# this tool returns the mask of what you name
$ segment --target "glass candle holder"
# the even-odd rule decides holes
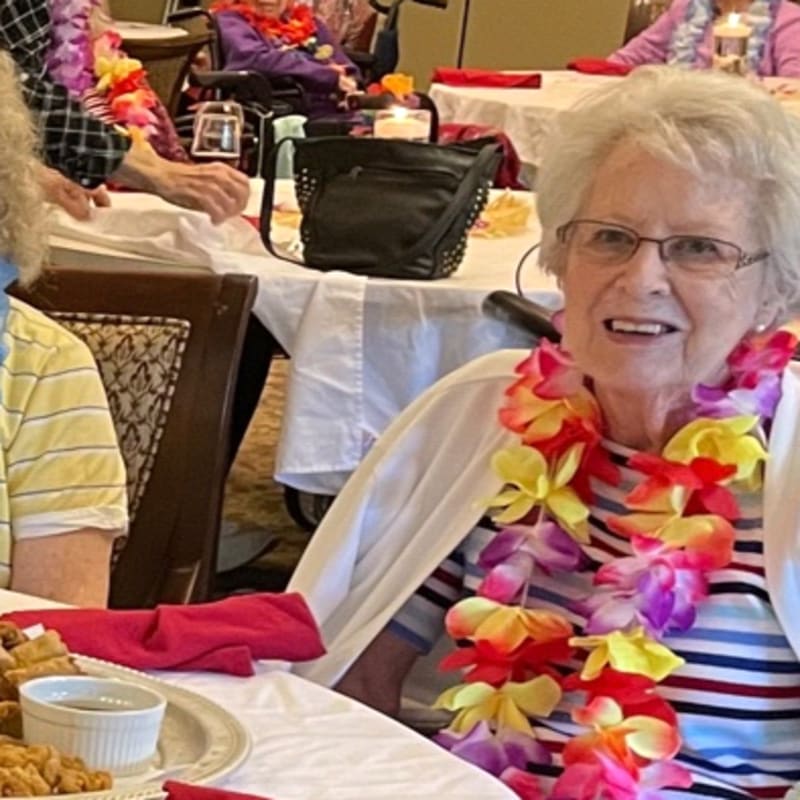
[[[747,53],[751,28],[742,22],[739,14],[730,14],[727,19],[716,24],[713,29],[714,51],[712,66],[716,69],[733,74],[745,75],[747,71]]]
[[[195,116],[191,154],[194,159],[205,161],[223,160],[238,161],[241,155],[241,139],[243,124],[243,109],[238,103],[227,101],[209,101],[201,105]]]
[[[375,116],[373,127],[373,137],[378,138],[387,138],[402,139],[412,141],[430,141],[431,113],[428,109],[411,109],[401,106],[391,108],[378,110]]]

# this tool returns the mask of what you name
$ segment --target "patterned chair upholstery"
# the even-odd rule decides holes
[[[211,274],[184,270],[80,270],[52,268],[30,289],[12,288],[12,293],[54,318],[87,343],[96,360],[104,384],[127,471],[131,521],[129,535],[115,551],[109,604],[116,607],[147,607],[163,602],[182,603],[207,599],[212,589],[224,485],[230,463],[232,407],[244,340],[257,287],[253,276]]]
[[[147,489],[180,374],[184,353],[192,328],[187,320],[156,317],[56,312],[50,315],[87,344],[97,363],[107,396],[126,470],[130,521],[133,526],[138,508]],[[116,543],[113,561],[115,567],[128,538],[118,538]]]

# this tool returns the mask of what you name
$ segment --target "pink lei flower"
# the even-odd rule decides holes
[[[100,0],[50,0],[51,38],[51,46],[47,64],[49,74],[56,82],[65,87],[73,98],[79,98],[94,85],[93,65],[94,61],[90,31],[90,16]]]

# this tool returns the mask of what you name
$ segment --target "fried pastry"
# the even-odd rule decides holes
[[[52,675],[62,675],[81,674],[80,670],[74,663],[70,657],[65,655],[56,657],[13,670],[7,670],[4,674],[4,679],[12,686],[17,687],[27,680],[37,677],[42,677]]]
[[[13,622],[0,621],[0,645],[7,650],[29,641],[29,637]]]
[[[15,701],[7,700],[5,701],[0,701],[0,733],[9,736],[19,739],[22,738],[22,717],[20,704]]]
[[[0,797],[31,797],[107,790],[113,785],[109,772],[90,770],[80,758],[61,754],[57,749],[49,745],[26,745],[20,741],[22,733],[21,710],[18,701],[18,687],[29,679],[50,675],[81,674],[57,632],[50,630],[32,640],[12,623],[0,622]]]
[[[47,630],[44,634],[16,646],[11,649],[10,653],[17,667],[25,667],[54,658],[68,655],[68,651],[59,634],[53,630]]]
[[[13,668],[18,665],[14,658],[6,648],[0,645],[0,672],[10,668]]]
[[[4,738],[0,745],[0,796],[38,796],[54,794],[66,794],[89,791],[97,791],[111,788],[112,780],[108,772],[88,769],[83,761],[76,757],[63,756],[50,745],[25,745],[19,742],[12,742]]]

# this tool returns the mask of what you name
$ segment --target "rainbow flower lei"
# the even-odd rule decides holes
[[[442,660],[441,670],[461,670],[462,682],[441,694],[435,706],[454,712],[453,722],[436,737],[442,746],[498,776],[524,800],[545,799],[537,778],[524,770],[529,763],[550,765],[551,753],[535,736],[529,717],[546,718],[566,699],[573,722],[586,729],[564,745],[562,772],[549,795],[550,800],[655,800],[661,787],[688,788],[692,774],[672,760],[682,746],[676,711],[657,693],[657,685],[685,662],[662,642],[672,632],[686,632],[694,624],[698,606],[708,597],[709,573],[727,566],[732,557],[738,506],[732,487],[760,488],[766,455],[763,425],[773,416],[780,397],[780,378],[798,343],[795,336],[784,330],[744,340],[728,357],[729,377],[719,386],[697,386],[693,393],[696,415],[669,440],[660,455],[637,453],[628,463],[646,476],[623,500],[629,513],[607,519],[610,530],[630,538],[633,554],[602,565],[593,576],[594,590],[575,610],[587,617],[582,633],[561,613],[526,607],[528,588],[538,573],[583,571],[587,561],[580,545],[589,543],[588,523],[592,476],[616,486],[621,478],[602,442],[603,422],[599,406],[567,352],[546,340],[515,369],[519,377],[509,388],[499,416],[502,425],[520,436],[520,443],[495,453],[491,464],[505,486],[488,504],[502,528],[480,554],[479,565],[488,571],[475,596],[458,602],[446,615],[446,629],[458,648]]]
[[[147,76],[140,60],[129,58],[122,49],[122,39],[114,30],[108,30],[93,39],[91,32],[91,16],[99,0],[51,0],[52,41],[48,61],[48,71],[55,81],[64,86],[72,97],[83,101],[92,94],[104,98],[112,120],[132,133],[137,130],[146,139],[154,130],[158,122],[153,110],[158,104],[158,99],[146,80]]]

